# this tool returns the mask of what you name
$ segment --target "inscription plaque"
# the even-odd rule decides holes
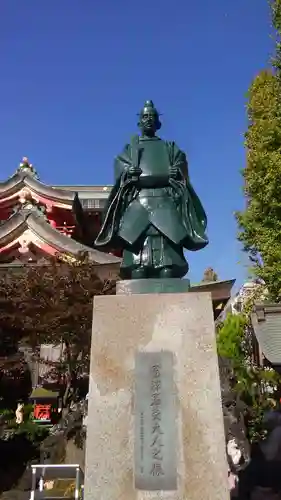
[[[135,488],[139,490],[164,490],[168,491],[177,489],[177,442],[175,390],[173,372],[173,353],[168,351],[158,352],[137,352],[135,362],[135,431],[134,454],[135,466],[134,470]]]

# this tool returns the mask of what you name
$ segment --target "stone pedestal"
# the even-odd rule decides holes
[[[142,500],[146,499],[189,500],[229,500],[224,430],[221,405],[219,377],[211,297],[209,293],[165,293],[157,294],[104,296],[96,297],[94,302],[93,333],[92,339],[85,475],[85,500]],[[141,491],[134,488],[134,417],[135,357],[137,351],[158,352],[162,350],[172,352],[174,360],[174,380],[176,391],[177,469],[178,483],[176,491]]]
[[[116,283],[116,295],[123,294],[129,295],[136,294],[147,294],[170,293],[187,293],[190,289],[190,282],[188,279],[171,278],[167,279],[145,279],[123,280]]]

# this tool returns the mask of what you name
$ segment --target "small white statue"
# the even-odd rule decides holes
[[[242,457],[242,454],[238,447],[237,443],[235,439],[230,439],[227,444],[227,454],[231,461],[234,466],[240,465],[239,464]],[[238,493],[237,488],[238,490],[238,475],[234,474],[231,470],[229,466],[228,469],[228,487],[232,497],[236,497]]]
[[[23,410],[24,404],[22,403],[18,403],[17,408],[15,413],[16,417],[16,422],[17,424],[21,424],[23,421]]]
[[[241,459],[242,455],[241,451],[240,451],[236,442],[235,439],[230,439],[227,444],[227,453],[231,459],[234,465],[238,465]]]

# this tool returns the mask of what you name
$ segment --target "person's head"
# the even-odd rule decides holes
[[[143,135],[154,136],[157,130],[161,129],[161,123],[159,119],[159,114],[152,101],[150,100],[145,102],[144,108],[142,110],[139,115],[140,119],[138,125]]]

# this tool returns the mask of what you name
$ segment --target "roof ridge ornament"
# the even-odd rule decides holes
[[[29,161],[27,157],[23,157],[16,171],[17,174],[25,173],[30,175],[36,179],[38,180],[39,178],[38,174],[34,166]]]

